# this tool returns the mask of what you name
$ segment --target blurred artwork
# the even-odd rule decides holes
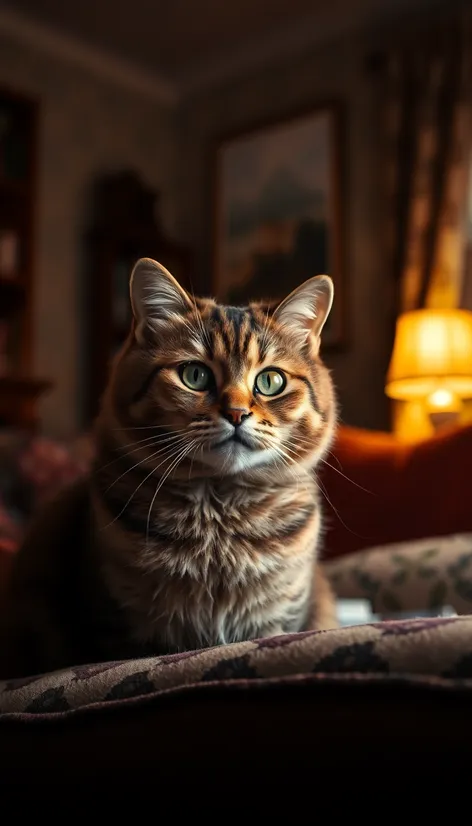
[[[328,345],[339,344],[342,338],[342,303],[340,187],[338,116],[334,107],[306,114],[281,123],[264,127],[222,142],[218,148],[216,162],[215,269],[214,291],[219,300],[231,304],[244,304],[250,299],[280,299],[309,277],[322,273],[332,275],[337,293],[332,314],[328,320],[324,340]]]

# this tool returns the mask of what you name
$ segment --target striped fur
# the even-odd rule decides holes
[[[319,357],[320,335],[332,303],[332,283],[325,275],[309,280],[277,307],[255,303],[240,309],[188,296],[163,267],[144,258],[136,266],[130,283],[135,324],[114,363],[94,432],[96,462],[82,499],[89,552],[85,563],[81,555],[82,581],[95,585],[82,599],[80,627],[93,630],[93,641],[82,638],[73,655],[85,661],[90,653],[103,659],[147,652],[176,651],[335,624],[334,598],[316,560],[321,520],[316,468],[330,445],[335,425],[336,409],[331,379]],[[188,362],[203,365],[211,379],[203,391],[186,386],[182,371]],[[282,372],[283,391],[271,397],[260,392],[260,373],[269,368]],[[64,652],[53,661],[62,664],[73,656]]]

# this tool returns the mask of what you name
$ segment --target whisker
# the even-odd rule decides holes
[[[348,527],[340,515],[338,511],[330,499],[323,484],[320,479],[317,478],[315,481],[319,490],[320,490],[325,499],[345,529],[350,533],[360,538],[364,538],[362,536]]]
[[[180,430],[175,430],[172,434],[169,430],[167,433],[156,433],[152,436],[148,436],[144,439],[140,439],[136,442],[130,442],[125,445],[120,445],[113,449],[118,450],[124,450],[125,447],[134,447],[136,444],[136,450],[140,450],[140,446],[145,447],[149,447],[148,443],[155,440],[156,444],[163,444],[167,439],[187,433],[188,427],[184,427]]]
[[[173,432],[169,431],[163,434],[156,434],[152,436],[146,437],[144,439],[140,440],[116,447],[115,450],[122,450],[126,448],[135,446],[142,445],[155,439],[161,439],[161,437],[172,436],[180,434],[187,431],[189,428],[182,428]]]
[[[337,463],[339,468],[342,469],[342,465],[339,459],[336,455],[332,450],[327,450],[327,455],[330,455]]]
[[[147,430],[148,429],[165,429],[170,434],[177,433],[203,426],[208,427],[212,426],[212,422],[194,421],[189,423],[189,425],[178,430],[173,429],[173,425],[156,425],[140,427],[120,428],[114,428],[112,432],[122,432],[130,430],[139,429]],[[165,434],[158,433],[140,440],[120,446],[121,447],[128,447],[142,443]]]
[[[281,457],[279,457],[277,456],[275,460],[276,465],[277,469],[279,467],[279,463],[278,463],[277,459]],[[282,467],[284,467],[284,463],[282,459]]]
[[[160,454],[169,450],[172,450],[177,447],[179,443],[176,444],[168,445],[166,447],[159,450],[145,457],[140,461],[136,463],[130,468],[125,471],[107,488],[106,492],[108,492],[119,480],[132,471],[144,463],[144,462],[149,461]],[[185,437],[180,437],[182,441],[185,441]]]
[[[160,467],[167,461],[171,461],[180,452],[182,448],[179,446],[174,452],[164,458],[162,462],[161,462],[150,471],[135,489],[119,513],[115,517],[112,521],[101,529],[104,530],[112,525],[116,521],[120,518],[138,491],[142,486],[156,471]]]
[[[292,474],[294,478],[297,483],[297,493],[299,489],[300,476],[296,474],[293,468],[290,463],[295,464],[293,459],[287,454],[283,450],[280,446],[275,446],[275,450],[282,459],[284,463],[287,468]]]
[[[146,531],[146,546],[148,545],[149,531],[151,512],[158,493],[162,487],[162,486],[170,474],[178,465],[193,447],[197,440],[193,440],[191,443],[182,449],[162,477],[155,490],[148,512]]]
[[[180,435],[176,435],[169,438],[163,439],[159,441],[157,440],[154,441],[145,445],[142,445],[132,450],[122,454],[104,465],[103,465],[96,469],[96,473],[97,472],[101,471],[120,461],[120,459],[127,457],[140,450],[147,448],[151,448],[171,442],[171,443],[184,438]]]
[[[159,429],[171,427],[173,425],[167,424],[162,424],[158,425],[139,426],[131,425],[127,427],[116,428],[112,428],[112,432],[120,432],[136,430],[140,430]]]
[[[283,445],[284,449],[288,450],[296,459],[300,459],[299,450],[299,449],[295,442],[291,442],[290,440],[284,440]],[[291,446],[291,445],[295,444],[295,447]]]
[[[360,536],[346,525],[339,512],[329,497],[326,488],[321,480],[317,475],[315,478],[315,483],[326,501],[333,511],[345,529],[356,536]],[[345,476],[346,479],[356,486],[369,493],[373,493],[365,489],[358,485],[352,480]],[[333,466],[332,466],[323,459],[321,461],[329,465],[335,471],[344,475]],[[289,448],[284,444],[287,450],[294,452],[293,448]],[[297,444],[293,440],[289,438],[288,441],[293,444]]]
[[[345,474],[340,470],[332,465],[325,459],[321,459],[321,462],[330,468],[353,485],[364,492],[371,495],[376,496],[375,492],[372,491],[365,488],[353,480]]]

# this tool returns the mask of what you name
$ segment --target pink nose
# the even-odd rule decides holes
[[[243,421],[253,414],[247,408],[228,408],[222,412],[223,417],[236,427],[241,425]]]

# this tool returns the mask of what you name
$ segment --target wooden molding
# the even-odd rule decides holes
[[[150,98],[164,105],[171,106],[177,101],[177,90],[173,83],[157,74],[149,73],[135,65],[75,38],[49,26],[37,22],[15,11],[3,8],[0,12],[0,33],[46,53],[58,59],[72,63],[103,78],[131,91]]]

